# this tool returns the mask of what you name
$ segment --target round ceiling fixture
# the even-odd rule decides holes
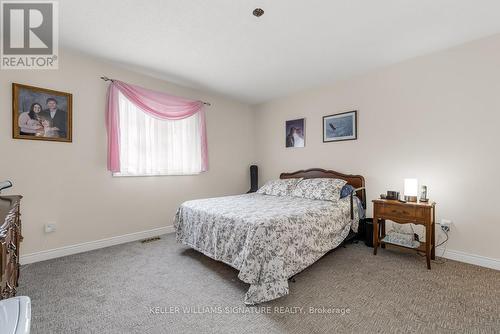
[[[254,16],[259,17],[263,15],[264,14],[264,10],[261,8],[256,8],[255,10],[254,8],[253,14]]]

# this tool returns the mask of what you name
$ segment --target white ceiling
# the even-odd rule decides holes
[[[248,103],[258,103],[315,86],[329,83],[379,67],[500,32],[500,0],[179,0],[84,0],[60,0],[60,35],[62,45],[104,58],[152,72],[168,80],[220,93]],[[266,13],[260,18],[253,17],[252,12],[255,7],[262,7]]]

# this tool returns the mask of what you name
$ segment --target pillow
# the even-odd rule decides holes
[[[342,187],[347,183],[345,180],[330,178],[317,178],[313,179],[305,179],[299,182],[295,188],[293,192],[292,196],[305,198],[312,199],[333,201],[337,201],[340,199],[340,195]]]
[[[265,185],[258,190],[257,193],[261,194],[277,196],[291,196],[293,191],[300,180],[303,180],[300,178],[292,178],[290,179],[280,179],[268,181]]]

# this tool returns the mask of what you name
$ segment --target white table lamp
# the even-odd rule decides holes
[[[409,202],[417,202],[418,188],[418,180],[413,178],[406,178],[404,181],[404,199]]]

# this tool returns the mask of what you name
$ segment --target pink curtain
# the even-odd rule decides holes
[[[202,171],[208,171],[208,162],[207,143],[205,115],[203,102],[186,99],[128,84],[115,80],[109,86],[108,91],[107,102],[106,123],[108,138],[108,170],[112,172],[120,172],[119,139],[119,93],[121,93],[129,100],[146,113],[156,118],[164,120],[180,120],[194,115],[199,112],[201,140]]]

